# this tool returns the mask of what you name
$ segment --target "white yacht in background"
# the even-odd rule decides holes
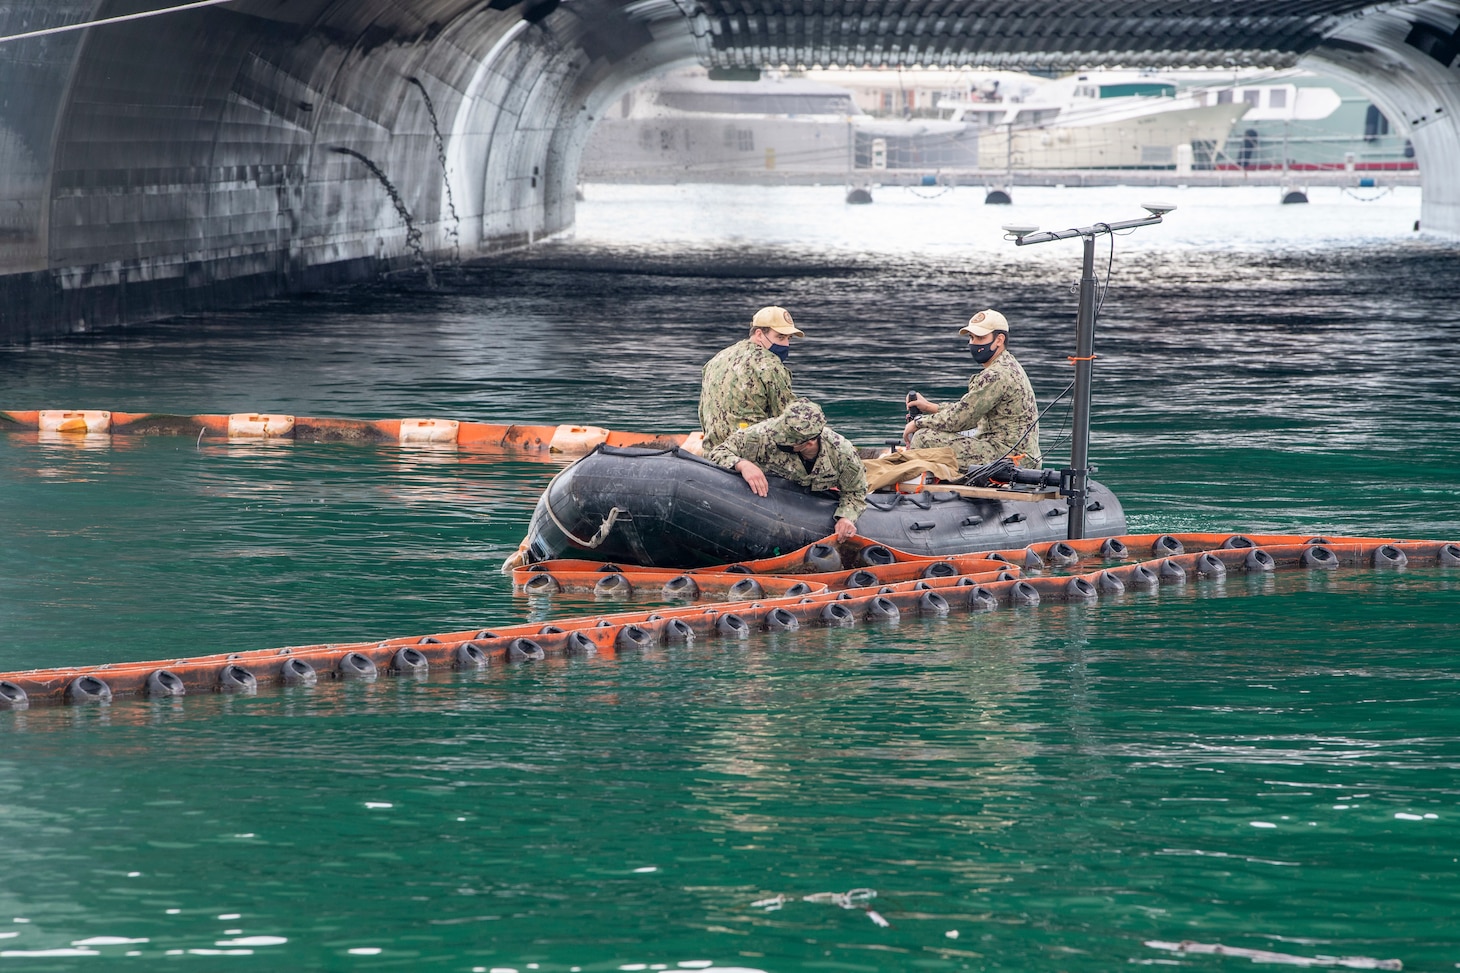
[[[939,106],[949,120],[974,123],[980,131],[979,165],[985,169],[1108,169],[1213,168],[1233,128],[1250,107],[1242,101],[1216,101],[1182,86],[1175,78],[1137,71],[1088,71],[1049,81],[1028,75],[1012,84],[1007,77],[970,87],[968,98],[940,100]]]
[[[634,89],[596,123],[583,152],[581,170],[585,179],[634,179],[681,175],[700,179],[781,172],[850,173],[854,170],[972,168],[978,166],[978,132],[971,122],[933,118],[877,119],[861,111],[848,89],[798,78],[767,75],[756,81],[712,81],[703,70],[685,70],[657,78]]]
[[[1343,170],[1362,173],[1414,171],[1418,168],[1412,143],[1363,92],[1343,82],[1299,70],[1260,73],[1209,80],[1196,93],[1212,104],[1222,102],[1244,104],[1249,108],[1216,161],[1216,168],[1248,171],[1279,170],[1290,172]]]
[[[924,182],[970,173],[1001,174],[1035,170],[1311,171],[1403,171],[1417,168],[1411,143],[1358,89],[1305,71],[1093,70],[1053,79],[1012,71],[892,70],[814,70],[799,78],[768,73],[755,81],[711,81],[704,70],[692,69],[654,79],[624,96],[595,126],[584,152],[581,171],[588,180],[776,181],[799,174],[804,179],[845,177],[850,184],[868,184],[878,170],[921,170]]]

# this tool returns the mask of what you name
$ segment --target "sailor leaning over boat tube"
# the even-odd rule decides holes
[[[733,432],[723,442],[708,452],[705,457],[721,467],[739,472],[753,493],[760,497],[768,496],[767,472],[814,491],[838,490],[839,502],[833,513],[834,531],[839,539],[848,539],[856,533],[856,521],[867,507],[868,486],[865,467],[854,445],[827,425],[822,409],[810,400],[800,399],[790,404],[782,414]]]
[[[797,397],[791,388],[791,372],[785,364],[792,337],[804,337],[804,332],[795,325],[789,312],[778,306],[766,306],[753,316],[748,337],[718,352],[702,369],[702,388],[699,405],[699,417],[706,451],[724,441],[733,431],[781,414]]]
[[[909,394],[907,405],[923,414],[906,423],[903,439],[913,448],[952,447],[962,469],[978,466],[1009,456],[1018,456],[1021,466],[1038,468],[1042,462],[1038,428],[1038,409],[1033,389],[1023,368],[1008,350],[1008,321],[1000,312],[990,309],[976,313],[958,333],[967,337],[970,354],[980,367],[969,379],[967,393],[957,402],[934,404],[918,393]]]

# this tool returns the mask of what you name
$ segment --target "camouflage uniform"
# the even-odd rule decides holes
[[[699,405],[699,417],[704,436],[704,447],[706,451],[722,442],[737,429],[781,414],[797,397],[791,387],[791,373],[776,355],[747,338],[720,351],[702,368],[702,390]]]
[[[1038,467],[1042,462],[1036,419],[1038,412],[1035,396],[1026,374],[1012,354],[1006,351],[970,377],[967,394],[957,402],[940,404],[937,412],[923,415],[909,443],[913,448],[952,447],[962,468],[983,464],[999,458],[1014,447],[1010,455],[1024,454],[1023,466]],[[964,436],[963,431],[977,428],[977,437]],[[1030,433],[1015,447],[1027,428]]]
[[[833,518],[845,518],[854,522],[867,507],[867,482],[865,468],[854,445],[825,425],[820,408],[803,399],[794,403],[781,415],[732,432],[724,442],[706,453],[706,458],[724,468],[732,469],[741,458],[754,463],[768,474],[773,474],[814,491],[839,489],[840,499]],[[809,472],[800,455],[777,448],[798,444],[818,435],[819,430],[821,448]]]

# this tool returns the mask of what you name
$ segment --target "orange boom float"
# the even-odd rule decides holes
[[[119,696],[180,696],[199,693],[255,692],[260,685],[309,685],[323,679],[372,679],[383,673],[423,673],[444,669],[472,669],[555,657],[640,650],[701,637],[747,638],[754,632],[791,631],[807,625],[839,626],[897,621],[903,614],[944,615],[957,611],[975,613],[1054,602],[1092,602],[1124,592],[1282,570],[1402,569],[1406,566],[1460,568],[1460,546],[1453,542],[1288,535],[1146,534],[1041,544],[963,557],[938,558],[905,553],[860,537],[836,545],[825,540],[776,558],[677,572],[576,560],[546,562],[513,570],[513,584],[525,594],[593,590],[604,596],[650,595],[672,606],[362,643],[306,646],[166,660],[0,674],[0,709],[24,708],[32,703],[101,703]]]

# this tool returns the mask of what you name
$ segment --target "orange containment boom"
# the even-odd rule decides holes
[[[649,595],[672,606],[362,643],[303,646],[168,660],[0,673],[0,709],[19,709],[35,703],[98,703],[125,695],[172,696],[218,692],[253,692],[261,685],[310,685],[321,679],[374,679],[380,672],[421,673],[443,669],[479,669],[510,662],[645,649],[707,635],[736,638],[815,625],[840,626],[897,619],[902,614],[945,615],[953,611],[980,612],[1052,602],[1092,602],[1131,589],[1149,589],[1238,574],[1346,568],[1460,567],[1460,543],[1372,538],[1190,533],[1138,535],[1040,544],[1022,548],[949,557],[914,556],[859,537],[835,544],[832,537],[781,557],[682,572],[572,560],[547,561],[513,571],[514,586],[526,595],[586,590],[610,599]]]
[[[679,447],[698,453],[701,433],[634,433],[578,424],[539,425],[527,424],[496,424],[427,417],[375,420],[306,417],[269,413],[245,413],[187,416],[151,413],[127,413],[96,410],[0,410],[0,430],[35,430],[50,435],[181,435],[261,440],[346,441],[381,443],[452,445],[466,449],[497,449],[543,455],[580,456],[605,443],[616,446],[640,446],[659,449]]]

